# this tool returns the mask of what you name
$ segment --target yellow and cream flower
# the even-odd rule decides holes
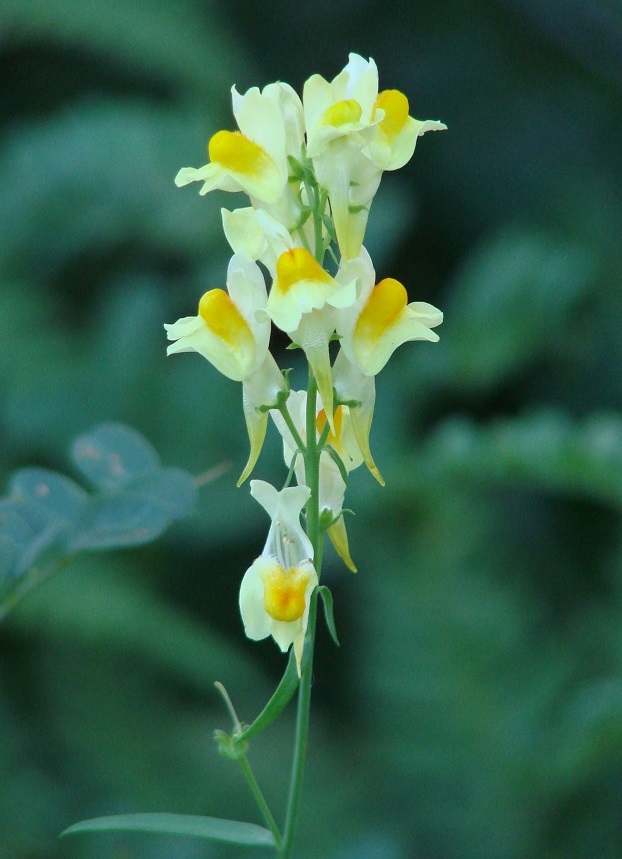
[[[307,137],[307,156],[314,158],[332,141],[339,138],[355,135],[369,127],[372,122],[381,120],[373,117],[374,106],[378,95],[378,70],[373,59],[365,60],[359,55],[351,53],[347,65],[330,83],[318,74],[312,75],[305,83],[303,90],[303,104]]]
[[[381,170],[395,170],[404,166],[413,156],[418,138],[428,131],[446,130],[447,126],[443,122],[432,120],[417,120],[409,115],[409,103],[407,97],[398,90],[385,90],[380,92],[375,102],[372,114],[373,119],[381,118],[374,126],[367,147],[363,150]]]
[[[311,594],[319,582],[313,563],[313,548],[300,523],[300,514],[311,493],[307,486],[289,487],[279,491],[265,481],[253,480],[250,485],[252,495],[264,508],[272,520],[264,550],[244,575],[240,589],[239,604],[246,635],[253,640],[261,640],[271,635],[284,653],[293,644],[297,667],[300,676]]]
[[[329,345],[330,339],[335,330],[335,310],[351,306],[356,298],[356,280],[334,279],[314,258],[309,251],[300,247],[294,247],[281,254],[277,260],[275,275],[268,299],[266,310],[273,322],[303,349],[315,376],[320,396],[330,424],[333,430],[333,387],[330,364]]]
[[[398,90],[378,91],[378,72],[373,60],[365,60],[357,54],[350,54],[348,64],[331,83],[318,75],[311,76],[304,86],[303,99],[307,136],[307,154],[312,158],[317,179],[328,194],[341,256],[347,260],[357,256],[363,242],[370,206],[384,170],[394,170],[405,165],[414,153],[417,138],[427,131],[446,129],[443,123],[429,120],[420,121],[409,116],[408,98]]]
[[[302,142],[302,113],[296,102],[299,98],[287,84],[271,84],[261,91],[255,86],[241,96],[234,86],[232,90],[233,111],[239,131],[222,130],[215,133],[208,142],[209,163],[201,168],[182,168],[174,180],[179,187],[195,181],[204,182],[199,194],[205,194],[215,189],[233,192],[242,191],[264,204],[278,204],[288,187],[288,149],[293,149],[299,153]],[[296,150],[295,137],[300,137]]]
[[[356,278],[358,285],[358,294],[355,302],[338,314],[337,330],[341,337],[341,347],[351,362],[358,366],[366,376],[375,376],[381,371],[397,347],[408,341],[417,340],[439,341],[439,336],[431,329],[442,323],[443,313],[426,302],[408,302],[408,295],[404,286],[396,279],[386,278],[375,284],[375,271],[370,257],[366,249],[362,248],[359,256],[346,267],[344,276]]]
[[[248,207],[232,211],[222,210],[223,225],[226,237],[234,251],[242,251],[263,263],[272,276],[273,280],[265,311],[273,322],[290,336],[293,341],[302,348],[314,372],[321,398],[332,425],[332,382],[330,368],[329,343],[335,329],[335,308],[345,308],[356,300],[356,281],[332,277],[315,259],[309,251],[295,243],[286,228],[264,211]]]
[[[375,272],[367,250],[362,247],[360,255],[346,266],[346,271],[357,279],[359,290],[355,304],[338,314],[337,331],[341,335],[340,350],[333,368],[333,382],[339,400],[347,402],[357,401],[358,405],[351,410],[354,431],[366,464],[379,481],[383,482],[369,450],[369,438],[375,399],[374,377],[382,370],[397,347],[408,341],[416,340],[439,341],[438,335],[431,329],[442,323],[443,313],[426,302],[409,302],[405,287],[395,279],[387,278],[375,284]]]
[[[263,311],[267,302],[267,293],[263,274],[255,262],[245,254],[237,253],[230,259],[227,277],[227,290],[212,288],[201,297],[197,316],[185,317],[165,326],[169,340],[174,341],[168,346],[167,354],[194,351],[202,355],[224,375],[243,384],[243,406],[250,443],[250,456],[238,483],[243,482],[250,473],[258,458],[265,436],[268,418],[266,408],[275,405],[280,395],[287,390],[287,384],[272,355],[269,351],[270,323]]]

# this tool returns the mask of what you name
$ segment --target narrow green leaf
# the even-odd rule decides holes
[[[325,449],[329,454],[336,464],[340,472],[340,474],[346,486],[348,482],[348,474],[344,464],[342,460],[337,453],[332,447],[328,446]]]
[[[142,813],[137,814],[119,815],[88,820],[72,825],[61,833],[61,837],[86,832],[117,832],[121,831],[153,833],[212,840],[250,846],[275,846],[274,838],[270,831],[255,824],[210,817],[161,813]]]
[[[318,589],[323,601],[326,623],[332,638],[336,645],[340,646],[334,621],[333,606],[333,599],[332,594],[328,587],[322,584]]]
[[[236,741],[246,740],[262,731],[277,718],[292,698],[299,684],[299,679],[293,647],[290,651],[288,663],[284,674],[275,692],[259,715],[250,726],[246,727],[242,733],[236,737]]]

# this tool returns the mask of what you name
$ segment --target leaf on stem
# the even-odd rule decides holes
[[[61,833],[61,837],[88,832],[117,832],[121,831],[140,832],[213,840],[248,846],[275,846],[275,839],[270,831],[255,824],[210,817],[162,813],[140,813],[105,817],[83,821],[73,825]]]
[[[322,598],[322,599],[327,627],[334,642],[338,646],[340,646],[335,625],[333,610],[333,599],[332,594],[328,587],[324,585],[318,587],[318,591]]]
[[[339,469],[341,476],[347,487],[348,479],[348,474],[344,464],[342,460],[337,453],[332,447],[328,446],[325,449],[329,454],[336,464]]]
[[[276,690],[262,711],[252,724],[244,729],[240,735],[235,738],[237,742],[248,739],[263,730],[277,718],[292,698],[299,684],[299,679],[293,647],[290,651],[288,663],[284,674]]]

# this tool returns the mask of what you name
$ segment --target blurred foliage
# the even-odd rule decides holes
[[[31,591],[82,552],[123,548],[145,544],[159,538],[172,522],[188,515],[196,500],[197,486],[191,475],[178,469],[162,467],[156,452],[136,431],[119,424],[104,424],[79,437],[72,446],[72,457],[75,465],[96,491],[90,493],[80,484],[51,469],[27,468],[17,471],[11,478],[9,495],[0,501],[0,620]]]
[[[9,475],[26,467],[66,473],[69,444],[96,424],[123,421],[150,439],[163,462],[199,475],[217,466],[232,469],[201,489],[195,512],[154,546],[81,555],[22,602],[0,627],[0,847],[2,859],[228,859],[238,849],[136,835],[55,837],[76,820],[106,814],[159,811],[257,819],[238,772],[216,753],[211,733],[230,726],[212,683],[221,679],[247,722],[260,712],[286,665],[274,645],[245,642],[237,610],[238,582],[264,541],[262,513],[234,483],[247,454],[239,390],[195,355],[166,360],[162,323],[192,312],[202,291],[223,281],[228,255],[218,216],[227,195],[206,199],[171,182],[180,166],[204,164],[204,142],[229,122],[229,90],[285,79],[297,87],[313,72],[336,75],[352,50],[377,59],[382,84],[407,92],[414,116],[442,118],[450,131],[421,141],[412,165],[386,178],[372,209],[367,242],[380,274],[403,279],[413,298],[432,301],[447,313],[439,345],[413,344],[400,349],[380,378],[372,445],[388,486],[382,490],[362,470],[352,475],[348,504],[358,515],[347,524],[359,574],[353,578],[329,554],[325,578],[334,594],[339,651],[324,628],[319,640],[310,758],[297,855],[315,859],[584,859],[617,859],[622,852],[622,546],[620,522],[622,499],[622,244],[622,9],[615,0],[423,0],[415,5],[373,0],[305,3],[136,0],[0,0],[0,223],[0,408],[2,495],[15,492]],[[287,715],[251,744],[251,758],[273,804],[284,802],[292,723]],[[283,473],[276,434],[270,433],[256,475],[277,481]]]

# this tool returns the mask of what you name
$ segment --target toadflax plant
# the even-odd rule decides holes
[[[265,439],[270,416],[282,438],[285,463],[290,468],[282,489],[261,480],[250,480],[250,493],[271,519],[265,546],[241,579],[239,603],[246,636],[258,641],[271,635],[280,649],[291,653],[282,681],[261,714],[251,725],[242,725],[223,686],[217,683],[233,720],[232,733],[216,732],[221,752],[240,764],[266,826],[212,818],[161,814],[127,815],[82,822],[66,832],[125,829],[188,835],[248,845],[271,846],[281,859],[291,856],[300,803],[309,721],[314,641],[318,598],[322,601],[329,630],[336,640],[330,591],[321,583],[323,541],[327,535],[347,568],[355,573],[343,513],[348,474],[364,462],[377,481],[384,482],[371,454],[370,437],[375,401],[375,379],[398,346],[410,340],[437,341],[442,313],[427,302],[409,302],[405,287],[392,277],[378,280],[364,240],[370,208],[384,171],[402,168],[413,155],[418,138],[427,131],[446,129],[442,122],[412,119],[406,95],[396,90],[378,91],[378,74],[375,62],[352,53],[346,66],[331,82],[316,74],[305,82],[302,99],[282,81],[241,94],[232,88],[232,107],[238,129],[217,131],[208,142],[209,161],[204,167],[180,169],[175,181],[178,187],[199,181],[202,196],[215,189],[248,194],[250,206],[221,212],[224,232],[233,252],[226,276],[226,288],[211,289],[200,298],[197,314],[166,325],[169,354],[198,351],[222,374],[242,384],[242,403],[250,444],[249,458],[237,484],[241,485],[253,471]],[[283,823],[278,825],[247,762],[248,741],[275,719],[298,689],[298,707],[290,786]],[[288,372],[281,370],[269,348],[272,324],[286,334],[309,362],[306,390],[291,390]]]

